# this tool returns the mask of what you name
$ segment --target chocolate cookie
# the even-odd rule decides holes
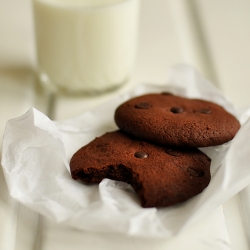
[[[72,178],[76,180],[81,180],[86,183],[99,183],[105,178],[127,182],[131,184],[141,201],[142,207],[163,207],[168,206],[185,201],[201,192],[206,188],[210,181],[210,158],[197,149],[178,149],[167,147],[163,147],[139,140],[120,131],[107,133],[102,136],[97,138],[77,151],[73,156],[70,162],[70,166]]]
[[[240,124],[236,118],[220,106],[214,103],[202,100],[194,99],[189,99],[166,93],[160,94],[149,94],[134,98],[126,102],[118,107],[115,113],[115,122],[120,129],[139,138],[164,145],[169,145],[191,147],[203,147],[219,145],[229,141],[233,138],[240,127]]]

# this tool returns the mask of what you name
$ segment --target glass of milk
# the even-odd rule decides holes
[[[95,94],[114,89],[122,85],[128,81],[131,75],[134,64],[136,53],[136,48],[139,6],[139,0],[33,0],[33,4],[36,38],[37,60],[37,73],[40,82],[52,90],[65,92],[71,94]]]

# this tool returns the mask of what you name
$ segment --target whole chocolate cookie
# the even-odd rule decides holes
[[[233,138],[240,127],[240,124],[236,118],[220,106],[214,103],[202,100],[194,99],[190,99],[173,95],[168,93],[164,93],[160,94],[149,94],[137,97],[127,101],[118,107],[115,113],[115,122],[120,129],[139,138],[164,145],[169,145],[191,147],[203,147],[219,145],[229,141]]]
[[[72,178],[76,180],[81,180],[86,183],[99,183],[105,178],[127,182],[131,184],[141,201],[142,207],[163,207],[168,206],[185,201],[203,191],[208,185],[210,181],[210,158],[197,149],[178,149],[167,147],[163,147],[139,140],[120,131],[114,131],[97,138],[77,151],[73,156],[70,162],[70,166]]]

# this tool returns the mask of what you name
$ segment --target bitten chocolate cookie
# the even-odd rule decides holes
[[[170,145],[188,147],[203,147],[219,145],[229,141],[233,138],[240,127],[240,124],[236,118],[220,106],[214,103],[202,100],[194,99],[189,99],[166,93],[161,94],[149,94],[134,98],[124,103],[118,107],[115,113],[115,122],[120,129],[139,138],[163,145],[169,144]]]
[[[210,158],[197,149],[176,149],[168,147],[163,147],[139,140],[120,131],[107,133],[102,136],[97,138],[77,151],[73,156],[70,162],[70,166],[72,178],[76,180],[81,180],[86,183],[99,183],[105,178],[127,182],[131,184],[141,201],[142,207],[163,207],[186,201],[188,199],[202,192],[208,185],[210,181]]]

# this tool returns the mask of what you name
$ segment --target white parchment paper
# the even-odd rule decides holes
[[[169,69],[167,82],[166,86],[141,85],[132,91],[116,98],[92,112],[87,112],[74,119],[61,122],[52,121],[44,114],[33,108],[23,115],[7,122],[3,140],[2,163],[3,169],[10,194],[18,201],[36,211],[58,222],[67,224],[79,229],[100,232],[116,232],[136,236],[159,237],[169,237],[195,222],[210,212],[245,187],[250,184],[250,167],[248,161],[250,153],[250,122],[248,118],[250,114],[250,109],[242,113],[235,111],[230,103],[215,87],[192,68],[184,65],[179,65]],[[172,207],[159,209],[153,208],[141,208],[139,200],[131,186],[125,183],[105,179],[98,185],[85,185],[72,179],[69,170],[69,161],[75,151],[95,138],[108,131],[112,131],[117,129],[113,118],[115,109],[119,104],[132,97],[146,93],[167,91],[191,98],[200,98],[212,101],[222,106],[237,117],[241,122],[242,126],[240,130],[232,141],[223,145],[201,149],[212,158],[211,170],[212,178],[208,187],[200,194],[186,202]]]

